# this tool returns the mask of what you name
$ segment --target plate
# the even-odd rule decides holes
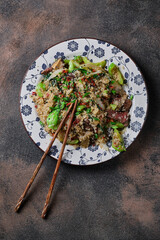
[[[108,42],[95,39],[85,38],[81,38],[79,39],[73,39],[64,41],[53,46],[43,52],[32,64],[29,68],[23,80],[20,93],[20,111],[23,123],[30,137],[41,150],[45,151],[51,139],[51,137],[41,126],[39,122],[40,121],[35,109],[34,103],[30,97],[32,91],[34,91],[37,84],[42,78],[41,71],[51,66],[54,61],[60,57],[63,59],[68,58],[72,58],[77,55],[87,56],[90,61],[97,62],[105,59],[107,61],[106,70],[111,62],[113,62],[118,65],[124,76],[127,81],[125,89],[129,96],[133,95],[133,100],[132,107],[130,111],[131,119],[130,124],[123,135],[126,148],[128,148],[135,139],[141,130],[146,117],[148,102],[146,87],[142,74],[132,59],[121,50]],[[75,149],[73,146],[66,145],[62,161],[69,164],[80,165],[90,165],[104,162],[113,158],[120,153],[115,150],[111,147],[111,141],[106,144],[109,150],[102,149],[98,146],[90,146],[87,148],[81,148],[79,147]],[[57,138],[50,150],[50,156],[57,159],[58,158],[62,145]]]

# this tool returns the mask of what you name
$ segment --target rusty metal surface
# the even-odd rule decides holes
[[[4,0],[0,0],[0,50],[1,54],[0,61],[1,70],[0,87],[0,210],[0,239],[8,240],[27,239],[44,239],[103,240],[136,240],[158,240],[160,235],[160,152],[159,148],[160,138],[160,113],[159,109],[160,99],[160,75],[159,67],[160,33],[160,15],[158,11],[158,1],[132,1],[104,0],[100,1],[86,0],[79,1],[69,0],[65,1],[51,0]],[[97,38],[111,42],[119,47],[134,59],[142,71],[146,80],[150,98],[148,117],[142,133],[125,153],[112,160],[100,165],[85,167],[80,167],[61,164],[52,198],[50,211],[46,220],[42,220],[40,216],[56,162],[48,156],[25,201],[22,209],[18,214],[14,212],[14,207],[42,154],[29,138],[25,131],[20,118],[19,109],[19,92],[22,79],[28,67],[40,53],[51,45],[69,38],[83,37],[84,36]]]

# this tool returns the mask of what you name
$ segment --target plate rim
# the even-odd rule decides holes
[[[146,79],[145,79],[144,75],[139,67],[133,59],[132,57],[131,57],[123,50],[109,41],[97,38],[91,37],[74,37],[76,38],[71,38],[60,41],[53,44],[41,52],[40,53],[32,62],[28,67],[23,76],[20,87],[19,94],[19,112],[21,119],[22,123],[27,134],[34,144],[35,145],[44,153],[45,151],[40,148],[32,138],[29,134],[26,128],[22,117],[21,110],[20,100],[22,87],[23,86],[23,82],[26,76],[29,69],[33,62],[37,60],[44,52],[53,47],[64,42],[75,40],[83,39],[87,39],[101,41],[108,43],[117,48],[121,51],[125,53],[133,62],[142,76],[145,84],[146,90],[147,102],[146,107],[146,111],[145,118],[142,124],[141,128],[136,137],[132,142],[127,148],[126,150],[130,148],[130,147],[135,141],[143,130],[146,123],[147,118],[148,118],[149,100],[149,92],[148,87],[146,83]],[[112,158],[105,160],[102,162],[95,162],[91,164],[83,165],[76,164],[74,163],[66,162],[62,160],[62,162],[69,165],[78,166],[90,166],[104,163],[108,162],[108,161],[116,158],[126,152],[120,152],[120,153]],[[55,158],[55,157],[48,154],[46,155],[57,161],[58,159]]]

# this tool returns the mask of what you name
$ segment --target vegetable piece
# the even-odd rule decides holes
[[[56,94],[54,97],[54,101],[57,102],[60,100],[60,96],[59,98]]]
[[[79,143],[79,140],[78,139],[74,139],[76,140],[67,141],[67,145],[68,144],[74,145]]]
[[[98,134],[96,134],[94,135],[95,139],[98,139]]]
[[[99,66],[103,68],[106,66],[106,60],[103,60],[103,61],[95,63],[93,63],[94,65]]]
[[[117,106],[116,104],[110,104],[110,108],[111,106],[112,110],[114,110],[118,107]]]
[[[69,102],[70,100],[70,98],[68,97],[64,97],[63,99],[66,103],[66,101]]]
[[[44,126],[44,123],[41,121],[39,122],[42,127]]]
[[[82,57],[83,59],[83,61],[85,64],[90,63],[96,66],[99,66],[103,68],[106,66],[106,60],[104,60],[100,62],[94,63],[88,60],[87,57]]]
[[[83,73],[84,75],[88,75],[86,74],[88,73],[86,69],[80,68],[76,70],[80,70],[82,74]]]
[[[78,112],[78,111],[74,114],[77,116],[82,112]]]
[[[130,98],[130,100],[133,100],[133,97],[135,96],[131,95]]]
[[[73,60],[70,60],[69,63],[69,72],[72,72],[73,71],[75,67],[74,66]]]
[[[63,60],[65,64],[69,64],[70,60],[69,59],[65,59]]]
[[[92,118],[96,121],[100,121],[99,118],[95,117]]]
[[[44,83],[40,82],[41,83],[38,83],[36,87],[36,91],[39,97],[42,97],[43,95],[41,91],[42,90],[46,90],[46,87]]]
[[[87,64],[88,63],[92,63],[87,59],[88,58],[83,56],[82,58],[84,63]]]
[[[65,102],[61,102],[61,106],[60,109],[64,109],[66,105],[66,103]]]
[[[108,90],[104,90],[103,94],[104,92],[104,94],[108,94]]]
[[[76,110],[78,111],[76,112],[82,112],[83,109],[87,107],[84,105],[79,105]]]
[[[116,92],[114,89],[112,90],[111,91],[115,96]]]
[[[91,92],[86,92],[83,96],[83,98],[89,95],[90,93]]]
[[[81,64],[83,61],[83,60],[82,56],[76,56],[75,55],[74,60]]]
[[[124,128],[124,124],[123,124],[119,122],[110,122],[112,128]]]
[[[85,111],[88,113],[92,112],[91,111],[91,108],[89,108]]]
[[[80,68],[80,65],[77,61],[73,60],[74,67]]]
[[[119,81],[117,82],[121,85],[123,85],[124,79],[124,78],[118,67],[113,63],[112,62],[109,66],[108,71],[111,76],[117,81]]]
[[[59,114],[60,110],[58,109],[53,111],[48,115],[47,119],[47,123],[48,127],[55,130],[56,129],[57,129],[58,122],[59,118]]]
[[[124,145],[124,142],[122,136],[118,130],[116,129],[114,129],[114,132],[112,138],[112,147],[117,151],[121,152],[126,151],[126,149]]]

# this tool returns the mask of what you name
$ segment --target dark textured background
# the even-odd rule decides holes
[[[69,0],[0,0],[0,65],[1,69],[0,88],[0,196],[0,239],[9,240],[25,239],[88,240],[145,240],[160,240],[160,152],[159,147],[160,141],[160,73],[160,61],[160,14],[158,5],[159,1],[143,0],[110,0],[106,1],[84,0],[79,1]],[[46,220],[42,220],[40,216],[55,166],[56,161],[48,156],[37,178],[30,191],[23,207],[19,213],[14,213],[14,207],[42,154],[29,138],[22,124],[19,112],[19,92],[22,79],[28,67],[40,53],[53,44],[67,39],[86,36],[97,38],[111,42],[119,47],[132,57],[139,66],[143,73],[148,87],[150,100],[148,118],[141,134],[126,152],[114,159],[103,164],[89,167],[80,167],[61,164],[52,198],[50,211]]]

